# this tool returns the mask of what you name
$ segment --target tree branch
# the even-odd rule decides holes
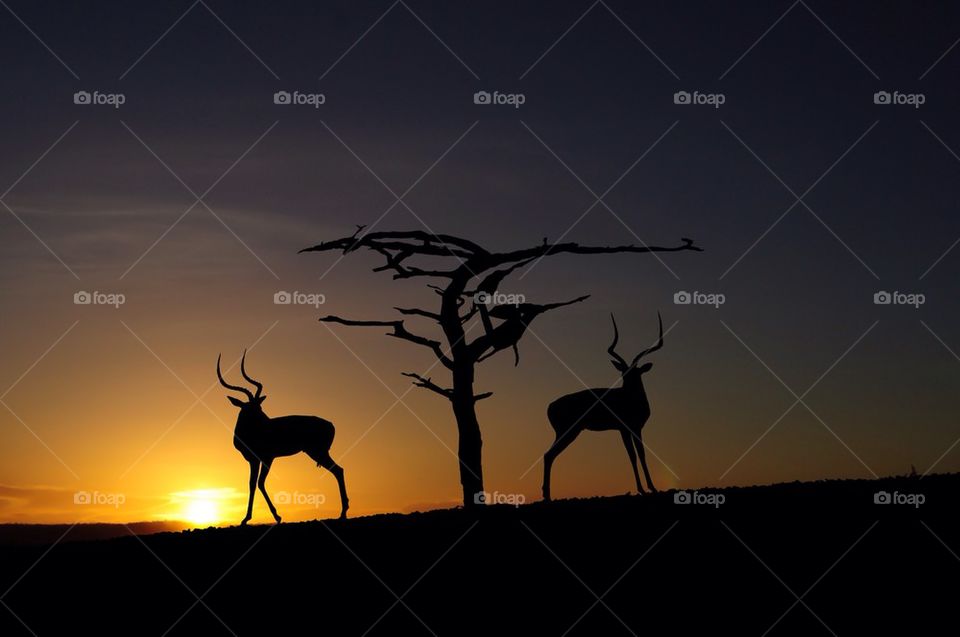
[[[474,292],[474,296],[478,293],[492,294],[496,292],[503,279],[514,271],[535,261],[536,257],[520,261],[506,268],[492,272],[481,281]]]
[[[519,354],[517,345],[532,321],[541,314],[551,310],[582,302],[590,297],[583,295],[572,300],[542,305],[523,303],[516,306],[508,305],[496,306],[489,311],[481,305],[480,311],[486,333],[476,338],[468,347],[472,357],[476,362],[480,362],[507,348],[513,348],[515,355],[515,365],[519,364]],[[494,328],[488,317],[500,319],[501,323]]]
[[[531,320],[540,313],[581,301],[586,297],[556,304],[543,305],[521,304],[522,315],[497,316],[498,312],[510,312],[506,306],[490,309],[489,315],[504,321],[493,330],[485,324],[487,333],[468,344],[464,341],[463,324],[475,314],[476,306],[461,315],[461,309],[471,297],[466,285],[475,278],[479,279],[474,293],[494,292],[505,277],[520,268],[542,258],[560,254],[595,255],[603,254],[702,251],[690,238],[682,237],[680,245],[670,246],[630,245],[608,246],[589,246],[571,242],[550,244],[545,237],[542,244],[515,251],[494,253],[469,240],[446,234],[439,235],[419,230],[363,233],[364,227],[359,227],[353,235],[318,244],[299,251],[308,252],[341,250],[346,253],[362,248],[378,252],[387,260],[374,271],[393,270],[395,279],[415,277],[437,277],[449,279],[445,286],[430,285],[442,298],[441,311],[436,313],[416,308],[397,308],[402,314],[426,317],[438,321],[451,348],[449,356],[443,352],[440,342],[410,333],[405,329],[402,321],[349,321],[335,317],[327,317],[321,320],[349,325],[383,326],[393,328],[392,336],[431,348],[445,366],[452,369],[452,360],[462,355],[475,362],[491,348],[495,351],[516,345]],[[452,270],[424,269],[409,265],[405,262],[415,256],[454,257],[462,261]]]
[[[394,279],[399,279],[416,277],[420,276],[425,277],[437,277],[452,278],[455,271],[427,270],[410,265],[404,265],[404,261],[415,254],[409,249],[405,249],[393,252],[385,248],[377,246],[370,246],[371,249],[383,255],[386,260],[385,264],[377,267],[373,268],[372,272],[379,272],[389,270],[394,270]]]
[[[407,372],[402,372],[402,375],[415,379],[414,385],[420,387],[428,389],[449,399],[452,399],[453,393],[451,389],[444,388],[432,382],[431,378],[425,378],[418,374]]]
[[[477,314],[478,310],[478,307],[475,303],[467,312],[460,316],[461,324],[464,324],[470,320],[473,316]]]
[[[473,272],[481,272],[487,269],[534,258],[566,253],[573,254],[651,253],[656,252],[703,251],[690,239],[683,236],[681,245],[668,247],[643,245],[601,246],[583,246],[574,242],[550,244],[545,240],[540,246],[503,253],[492,253],[472,241],[446,234],[435,234],[423,231],[395,231],[371,232],[356,236],[364,228],[360,227],[353,236],[333,240],[302,249],[301,253],[308,252],[341,250],[346,253],[363,247],[378,251],[388,250],[419,255],[438,256],[454,256],[471,261],[482,268],[473,268]]]
[[[536,315],[555,309],[582,302],[589,298],[591,295],[583,295],[572,300],[536,306]]]
[[[603,246],[585,246],[572,242],[556,244],[545,243],[536,247],[504,253],[491,254],[487,261],[491,267],[527,260],[533,258],[551,256],[558,254],[579,254],[583,255],[592,254],[641,253],[692,251],[704,251],[699,247],[694,245],[694,240],[683,237],[681,245],[669,247],[641,245]]]
[[[300,250],[300,252],[341,250],[348,252],[364,247],[371,249],[382,248],[400,250],[410,249],[417,254],[440,256],[454,255],[465,258],[489,253],[485,249],[474,242],[452,235],[416,231],[398,231],[370,232],[358,237],[356,235],[325,242]]]
[[[452,369],[454,364],[443,351],[440,342],[411,333],[405,328],[403,320],[386,321],[368,320],[359,320],[347,319],[333,315],[329,315],[318,320],[322,322],[337,323],[348,326],[378,327],[389,327],[394,330],[389,336],[430,348],[445,367]]]
[[[425,378],[419,374],[407,372],[402,372],[402,375],[415,379],[414,386],[421,387],[427,389],[445,397],[451,401],[453,397],[453,391],[435,384],[430,377]],[[474,402],[488,398],[493,395],[493,392],[484,392],[473,396]]]
[[[404,315],[409,315],[420,316],[440,322],[440,314],[432,312],[419,308],[407,308],[395,307],[394,309]]]

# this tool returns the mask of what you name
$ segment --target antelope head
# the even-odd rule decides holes
[[[261,406],[266,397],[262,394],[263,384],[249,377],[245,370],[245,350],[241,362],[241,373],[244,379],[256,388],[255,394],[246,388],[228,384],[223,377],[220,368],[220,358],[218,354],[217,369],[217,374],[220,384],[226,388],[243,394],[248,398],[246,402],[233,396],[227,396],[228,400],[235,406],[239,408],[238,425],[243,421],[259,421],[266,418]]]
[[[663,333],[662,318],[658,311],[659,337],[657,343],[637,354],[629,364],[615,350],[619,338],[617,326],[614,316],[611,314],[614,332],[613,340],[607,351],[612,358],[611,363],[621,375],[624,388],[632,388],[643,385],[641,375],[651,370],[653,365],[650,361],[638,367],[638,362],[646,355],[658,350],[663,346]]]

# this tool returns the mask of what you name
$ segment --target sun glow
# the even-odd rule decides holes
[[[171,498],[173,509],[171,516],[197,526],[208,526],[215,525],[223,521],[225,501],[238,497],[234,488],[220,488],[218,489],[199,489],[172,493]]]
[[[215,501],[208,499],[194,499],[185,507],[184,516],[188,522],[200,525],[208,525],[217,522],[220,518],[218,505]]]

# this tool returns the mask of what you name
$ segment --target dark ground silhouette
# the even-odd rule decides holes
[[[110,523],[50,524],[16,523],[0,524],[0,546],[21,545],[32,545],[47,546],[56,542],[62,537],[74,541],[99,540],[129,536],[131,532],[141,535],[169,532],[176,532],[191,528],[190,523],[178,521],[147,521],[122,524]]]
[[[38,634],[103,632],[133,634],[168,634],[295,634],[364,635],[440,635],[565,635],[611,635],[762,634],[777,622],[769,634],[840,635],[949,633],[954,629],[959,560],[943,545],[960,546],[960,518],[955,514],[960,474],[870,481],[824,481],[702,492],[726,497],[723,505],[675,504],[675,493],[536,503],[520,507],[501,506],[281,525],[237,527],[57,545],[41,560],[45,547],[0,547],[0,590],[6,590],[36,563],[2,600]],[[877,492],[925,495],[922,506],[873,503]],[[30,634],[0,605],[0,635]]]

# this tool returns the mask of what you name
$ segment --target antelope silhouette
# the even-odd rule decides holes
[[[220,355],[217,361],[217,374],[220,384],[228,389],[242,393],[248,398],[246,402],[228,395],[228,400],[240,410],[234,430],[234,446],[250,464],[249,495],[247,511],[240,525],[245,525],[251,518],[255,491],[258,486],[276,522],[280,523],[281,519],[266,490],[265,482],[273,462],[276,458],[304,452],[319,465],[329,470],[338,482],[341,504],[341,519],[346,517],[348,503],[343,470],[328,454],[335,435],[335,429],[332,423],[319,417],[294,415],[271,418],[264,413],[262,404],[266,397],[262,395],[263,385],[248,376],[245,370],[245,351],[241,363],[241,373],[244,379],[256,388],[256,395],[243,387],[228,384],[223,378],[220,367]]]
[[[547,411],[549,422],[555,431],[556,439],[544,455],[544,467],[543,494],[544,500],[550,500],[550,478],[553,461],[585,430],[598,431],[616,430],[620,432],[635,477],[638,493],[644,493],[637,467],[637,454],[640,459],[647,485],[651,492],[656,492],[647,466],[641,432],[651,413],[642,378],[652,367],[650,361],[637,368],[642,357],[663,347],[663,332],[662,319],[658,311],[659,335],[658,342],[653,346],[637,354],[629,365],[615,350],[619,337],[616,321],[611,313],[614,332],[613,341],[607,351],[612,358],[611,363],[621,375],[621,386],[601,389],[589,389],[562,396],[549,405]]]

